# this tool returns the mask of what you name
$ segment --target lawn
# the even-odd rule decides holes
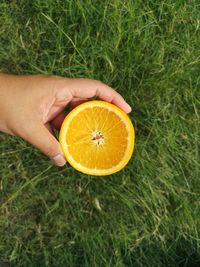
[[[180,267],[200,267],[200,261],[200,116],[200,5],[198,0],[189,1],[111,0],[100,1],[44,0],[28,0],[14,1],[0,0],[0,71],[5,73],[26,74],[54,74],[69,77],[85,77],[99,79],[115,88],[131,105],[133,110],[130,116],[136,128],[136,144],[133,156],[126,168],[116,174],[106,177],[87,176],[79,173],[68,165],[62,168],[55,167],[35,148],[17,137],[0,134],[0,267],[38,267],[42,266],[63,267],[89,266],[94,267],[163,267],[167,266]]]

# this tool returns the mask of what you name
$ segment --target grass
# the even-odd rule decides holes
[[[136,128],[136,145],[135,152],[128,166],[117,174],[107,177],[97,177],[80,174],[68,166],[60,169],[54,166],[37,150],[19,138],[0,134],[0,267],[16,266],[73,266],[138,267],[142,266],[155,267],[169,266],[178,267],[200,267],[200,174],[199,170],[200,132],[200,30],[199,1],[156,1],[126,0],[84,1],[34,0],[8,1],[2,0],[0,4],[0,72],[23,74],[41,73],[62,75],[70,77],[88,77],[102,80],[117,89],[134,108],[131,116]]]

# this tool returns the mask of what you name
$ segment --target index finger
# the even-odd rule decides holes
[[[131,112],[131,108],[129,104],[126,102],[122,96],[109,86],[97,80],[87,79],[81,78],[77,78],[75,79],[70,79],[70,83],[68,87],[67,87],[70,91],[73,97],[82,98],[88,98],[97,97],[103,100],[114,104],[120,108],[127,113]]]

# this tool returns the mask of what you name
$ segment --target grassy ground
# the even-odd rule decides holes
[[[133,107],[132,118],[136,127],[136,147],[135,152],[128,166],[119,173],[108,177],[94,177],[80,174],[68,166],[60,169],[55,167],[37,150],[18,138],[0,134],[0,266],[38,266],[93,266],[109,267],[141,266],[158,267],[167,266],[180,267],[184,266],[193,267],[200,267],[200,185],[199,158],[200,144],[199,140],[200,128],[200,1],[167,1],[118,0],[92,1],[31,0],[11,1],[1,0],[0,5],[0,71],[21,74],[47,73],[75,77],[88,77],[102,80],[117,89]]]

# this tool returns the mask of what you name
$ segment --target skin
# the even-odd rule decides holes
[[[66,161],[64,157],[59,143],[53,133],[53,128],[59,129],[65,117],[64,110],[67,106],[74,107],[94,97],[113,103],[127,113],[131,112],[131,107],[127,104],[120,94],[105,84],[97,80],[78,78],[66,78],[58,76],[35,75],[25,76],[19,76],[0,74],[0,131],[20,137],[27,141],[40,150],[51,159],[52,159],[57,166],[61,166],[65,165]]]

